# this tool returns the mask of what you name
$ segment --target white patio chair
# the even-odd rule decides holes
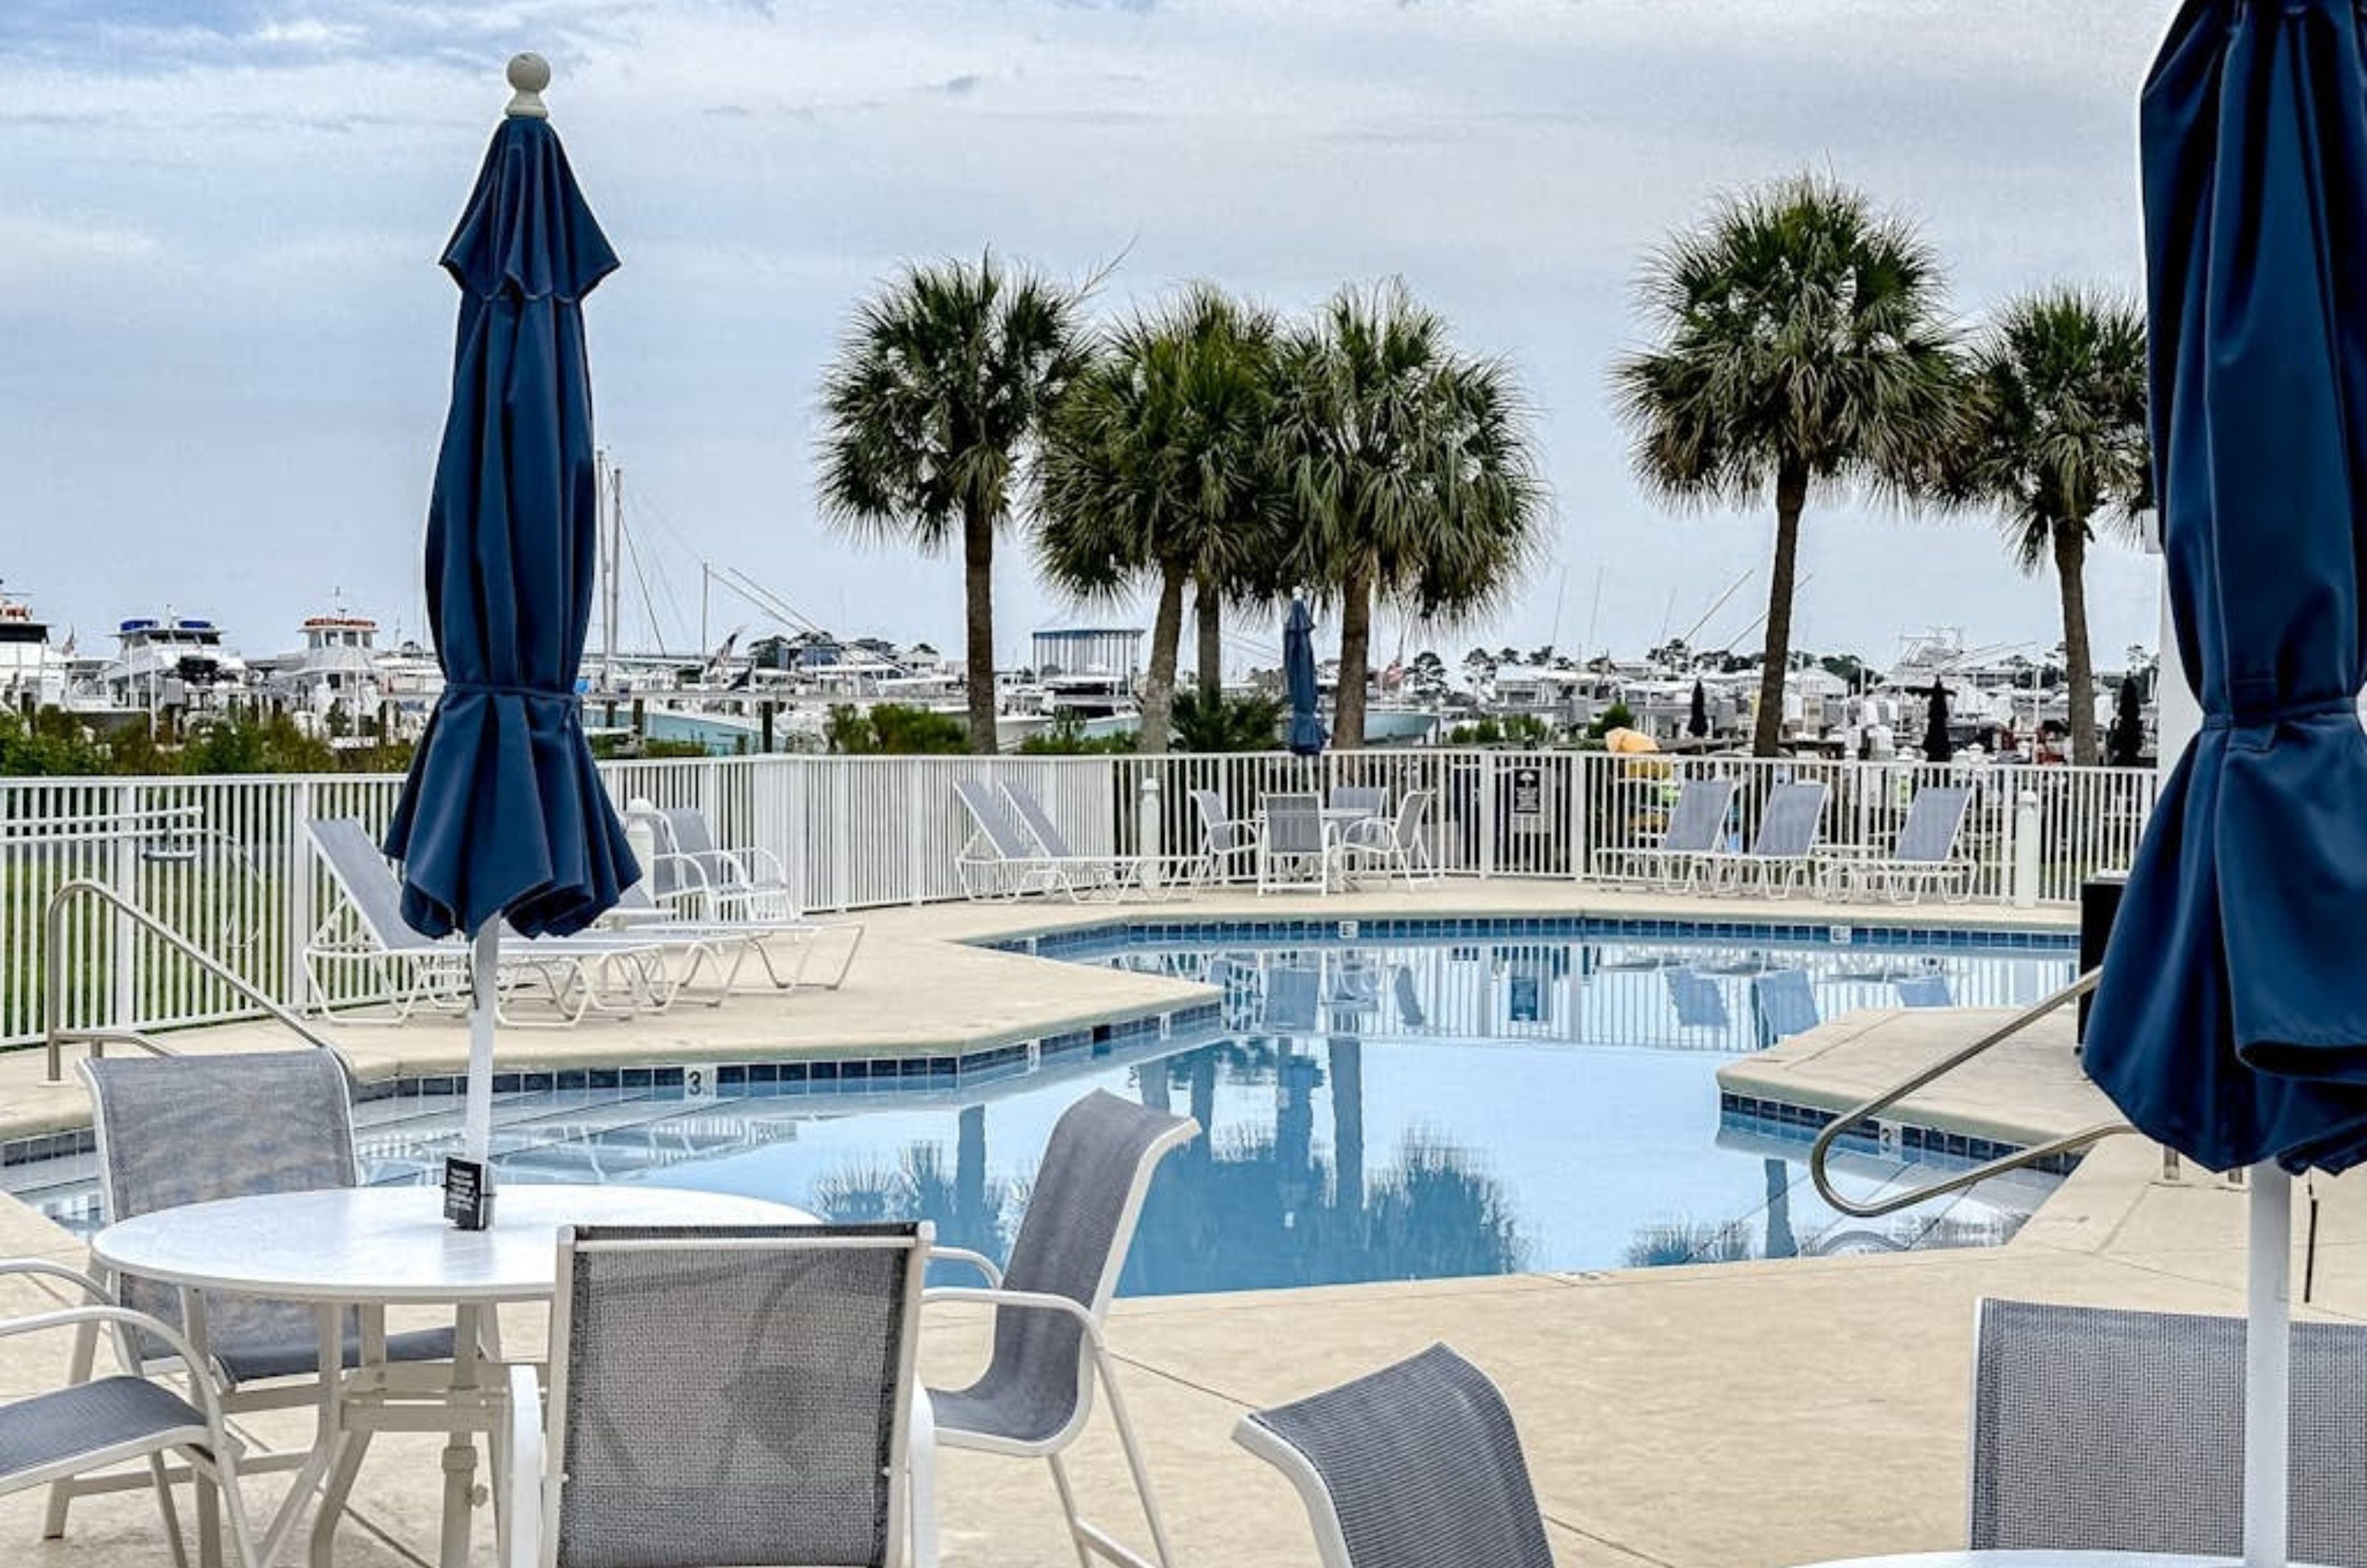
[[[848,939],[837,968],[827,980],[817,982],[820,988],[837,989],[843,985],[862,945],[866,929],[862,921],[816,921],[802,916],[698,919],[656,901],[645,880],[628,886],[606,919],[618,931],[659,940],[679,939],[711,945],[731,960],[719,976],[719,991],[730,992],[748,957],[757,958],[774,989],[790,990],[804,984],[815,948],[826,934],[844,934]],[[787,942],[796,959],[785,975],[772,948],[775,942]]]
[[[655,900],[692,918],[710,921],[750,919],[787,919],[804,913],[795,889],[779,857],[759,846],[720,849],[705,814],[695,807],[646,808],[630,813],[632,820],[648,826],[655,847],[651,864],[644,868]]]
[[[1230,881],[1240,874],[1237,863],[1247,856],[1253,864],[1259,843],[1259,831],[1256,824],[1232,817],[1224,797],[1214,790],[1193,790],[1191,795],[1201,832],[1199,856],[1194,867],[1194,879],[1200,883]]]
[[[1387,791],[1385,787],[1364,785],[1333,785],[1327,794],[1325,808],[1342,828],[1382,819],[1387,816]]]
[[[505,1568],[719,1568],[755,1563],[862,1568],[935,1568],[932,1444],[914,1369],[922,1289],[933,1232],[927,1224],[757,1227],[570,1227],[559,1237],[547,1415],[530,1366],[512,1371],[508,1438],[512,1481],[499,1559]]]
[[[1553,1558],[1516,1428],[1500,1393],[1485,1374],[1442,1344],[1416,1356],[1308,1398],[1241,1417],[1234,1440],[1288,1476],[1308,1507],[1320,1568],[1552,1568]]]
[[[1081,1562],[1092,1551],[1130,1568],[1150,1568],[1145,1558],[1081,1515],[1061,1455],[1087,1427],[1096,1380],[1104,1393],[1150,1529],[1157,1568],[1172,1568],[1175,1561],[1131,1420],[1122,1400],[1104,1328],[1145,1195],[1161,1159],[1200,1132],[1195,1121],[1160,1114],[1098,1089],[1064,1111],[1050,1135],[1005,1270],[977,1253],[940,1247],[934,1257],[966,1263],[986,1276],[988,1288],[934,1288],[924,1293],[927,1303],[978,1303],[994,1307],[991,1359],[978,1380],[963,1390],[929,1390],[940,1445],[1047,1461]]]
[[[1344,875],[1353,876],[1360,866],[1376,866],[1385,874],[1393,870],[1402,874],[1410,890],[1414,886],[1418,870],[1426,879],[1436,880],[1438,872],[1425,830],[1433,793],[1417,789],[1405,793],[1394,820],[1375,816],[1348,825],[1338,832],[1334,852]]]
[[[125,1484],[153,1488],[172,1563],[187,1568],[188,1558],[173,1495],[167,1455],[177,1455],[204,1487],[199,1561],[209,1568],[221,1562],[221,1537],[210,1528],[218,1512],[226,1522],[239,1568],[257,1568],[257,1559],[238,1483],[240,1444],[229,1432],[215,1381],[201,1371],[189,1377],[187,1398],[144,1376],[135,1336],[187,1369],[202,1366],[196,1349],[173,1324],[119,1305],[104,1283],[60,1264],[37,1258],[0,1259],[0,1278],[50,1279],[72,1286],[84,1303],[0,1320],[0,1339],[68,1329],[93,1342],[102,1329],[112,1338],[122,1371],[99,1377],[90,1366],[68,1386],[0,1404],[0,1496],[44,1485],[61,1486],[97,1472],[111,1472]]]
[[[78,1065],[92,1101],[102,1213],[108,1223],[198,1201],[269,1192],[357,1186],[360,1179],[348,1073],[331,1050],[306,1049],[229,1055],[91,1058]],[[199,1340],[206,1363],[188,1363],[186,1345],[160,1337],[132,1336],[142,1372],[183,1371],[221,1391],[220,1404],[227,1416],[320,1404],[322,1395],[318,1327],[311,1308],[214,1292],[192,1292],[127,1276],[111,1283],[118,1303]],[[455,1342],[450,1327],[387,1335],[380,1314],[348,1314],[343,1360],[357,1366],[367,1342],[391,1364],[448,1360]],[[142,1483],[120,1474],[63,1482],[51,1490],[45,1534],[62,1535],[74,1497]],[[303,1451],[256,1452],[243,1467],[251,1473],[295,1469],[307,1457]],[[85,1332],[75,1347],[71,1376],[77,1386],[91,1378],[96,1335]],[[193,1323],[184,1314],[193,1295],[199,1315]],[[200,1495],[201,1517],[212,1511]]]
[[[1976,1551],[2170,1552],[2234,1560],[2242,1555],[2242,1468],[2245,1326],[2243,1319],[1985,1300],[1976,1308],[1967,1540]],[[2367,1385],[2367,1325],[2298,1321],[2292,1325],[2289,1556],[2293,1563],[2367,1563],[2367,1422],[2360,1418],[2361,1388]]]
[[[1698,857],[1711,890],[1742,892],[1755,888],[1765,896],[1782,898],[1812,881],[1816,865],[1815,855],[1828,790],[1823,781],[1780,784],[1769,794],[1757,833],[1747,851],[1739,854],[1721,852]]]
[[[1325,818],[1318,796],[1310,794],[1269,794],[1262,799],[1263,819],[1256,855],[1258,893],[1303,885],[1309,874],[1321,891],[1330,892],[1339,836]]]
[[[1965,902],[1971,896],[1977,867],[1971,859],[1958,855],[1956,848],[1973,794],[1969,785],[1926,786],[1916,793],[1888,858],[1833,858],[1829,868],[1839,891],[1882,897],[1895,903],[1914,903],[1926,887],[1951,903]]]
[[[358,818],[308,820],[305,829],[345,899],[322,919],[306,943],[303,958],[311,997],[325,1011],[334,1007],[332,976],[359,968],[367,991],[383,998],[384,1015],[351,1008],[337,1012],[341,1021],[357,1023],[402,1023],[424,1009],[450,1012],[464,1011],[470,998],[471,943],[465,937],[429,938],[413,929],[401,918],[401,880]],[[703,961],[716,962],[712,942],[678,942],[610,933],[528,939],[506,931],[500,940],[495,1008],[503,1022],[512,1024],[575,1023],[593,1011],[619,1015],[639,1005],[663,1008],[680,987],[663,967],[669,948],[685,955],[685,980]],[[539,996],[554,1010],[556,1021],[515,1016],[510,1001],[521,993]],[[620,1009],[609,997],[621,984],[629,1004]]]
[[[1682,891],[1704,868],[1705,858],[1722,852],[1736,791],[1736,782],[1727,778],[1693,778],[1682,783],[1659,843],[1647,847],[1608,848],[1595,852],[1594,874],[1598,880],[1641,882],[1666,892]]]

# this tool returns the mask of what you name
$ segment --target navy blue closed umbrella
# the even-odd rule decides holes
[[[1319,714],[1319,691],[1313,641],[1313,621],[1304,601],[1294,599],[1284,633],[1284,665],[1290,706],[1286,745],[1291,753],[1304,757],[1319,754],[1330,738]]]
[[[479,939],[476,1007],[488,1077],[492,1048],[488,990],[500,919],[527,936],[574,933],[592,924],[640,874],[595,768],[580,720],[575,683],[585,640],[596,567],[593,430],[581,300],[618,262],[584,202],[538,96],[549,68],[523,56],[510,69],[518,95],[492,141],[473,192],[441,261],[462,292],[450,402],[429,506],[425,595],[446,687],[423,737],[384,846],[403,865],[403,918],[429,936],[466,931]],[[480,1148],[476,1063],[472,1053],[471,1143]]]
[[[2286,1297],[2291,1271],[2290,1170],[2346,1168],[2367,1156],[2367,971],[2355,948],[2367,905],[2367,747],[2355,700],[2367,677],[2367,490],[2353,472],[2367,457],[2367,49],[2355,0],[2187,0],[2149,75],[2141,104],[2156,482],[2179,655],[2203,709],[2202,728],[2166,784],[2134,865],[2085,1036],[2088,1070],[2139,1130],[2214,1170],[2252,1164],[2245,1467],[2245,1556],[2253,1568],[2284,1561],[2287,1501]]]

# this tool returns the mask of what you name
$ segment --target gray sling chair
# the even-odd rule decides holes
[[[210,1376],[195,1376],[187,1399],[139,1373],[142,1353],[134,1345],[135,1334],[186,1366],[198,1365],[198,1351],[169,1323],[118,1306],[106,1285],[62,1264],[36,1258],[0,1259],[0,1277],[46,1279],[66,1283],[82,1303],[0,1321],[0,1339],[68,1328],[92,1335],[104,1328],[113,1340],[122,1373],[98,1378],[85,1363],[82,1378],[67,1387],[0,1404],[0,1496],[144,1461],[131,1483],[153,1486],[173,1564],[187,1568],[187,1558],[165,1456],[178,1452],[225,1516],[239,1568],[258,1568],[238,1483],[238,1442],[227,1430],[218,1389]],[[221,1562],[220,1533],[208,1533],[200,1542],[200,1562],[210,1568]]]
[[[1783,783],[1773,787],[1766,800],[1758,830],[1746,852],[1708,854],[1698,859],[1712,890],[1740,892],[1756,886],[1759,891],[1775,897],[1786,897],[1795,888],[1810,883],[1816,865],[1814,855],[1829,787],[1821,781]]]
[[[1976,868],[1973,861],[1957,855],[1956,847],[1974,792],[1967,785],[1927,786],[1917,792],[1900,828],[1891,855],[1885,858],[1832,857],[1829,874],[1839,891],[1882,897],[1896,903],[1913,903],[1927,887],[1949,902],[1965,902],[1971,897]]]
[[[1276,1466],[1294,1483],[1308,1510],[1321,1568],[1553,1568],[1553,1558],[1511,1412],[1489,1379],[1445,1346],[1437,1345],[1416,1356],[1307,1399],[1241,1417],[1233,1436],[1242,1447]]]
[[[1294,886],[1311,871],[1321,891],[1330,892],[1338,838],[1325,820],[1319,797],[1311,794],[1283,793],[1266,795],[1262,801],[1263,823],[1256,853],[1258,892]]]
[[[1104,1322],[1152,1175],[1165,1156],[1200,1133],[1197,1122],[1153,1111],[1098,1089],[1068,1109],[1050,1134],[1006,1270],[973,1251],[940,1247],[934,1256],[976,1268],[990,1288],[932,1288],[924,1301],[993,1305],[992,1355],[983,1373],[966,1389],[929,1391],[939,1445],[1048,1461],[1081,1564],[1093,1552],[1131,1568],[1172,1568],[1175,1559],[1104,1339]],[[1088,1425],[1095,1379],[1101,1383],[1152,1537],[1154,1559],[1146,1559],[1082,1516],[1061,1456]]]
[[[1231,881],[1241,874],[1238,863],[1245,857],[1254,860],[1260,837],[1255,824],[1232,817],[1224,797],[1216,791],[1202,789],[1190,792],[1201,831],[1199,853],[1193,867],[1194,879],[1201,883]]]
[[[702,919],[786,919],[802,914],[795,890],[779,858],[756,846],[732,850],[719,848],[704,813],[697,808],[654,808],[632,811],[632,819],[649,826],[655,849],[646,872],[660,903],[686,905],[686,913]]]
[[[309,937],[302,958],[311,996],[323,1008],[334,1005],[334,975],[359,972],[365,989],[389,1010],[379,1016],[346,1009],[337,1014],[343,1021],[402,1023],[422,1009],[464,1012],[470,991],[470,942],[463,937],[429,938],[413,930],[401,917],[402,883],[374,840],[357,818],[308,820],[305,829],[344,897]],[[528,940],[504,929],[499,943],[497,1012],[505,1024],[578,1023],[588,1012],[627,1012],[604,999],[604,982],[620,974],[636,999],[663,1010],[705,963],[716,960],[712,943],[693,940],[678,942],[612,932]],[[555,1020],[515,1017],[510,999],[521,991],[541,992],[556,1013]],[[688,968],[678,979],[668,981],[661,962],[669,950],[687,955]]]
[[[1594,855],[1594,875],[1601,881],[1639,881],[1664,891],[1681,891],[1705,869],[1707,858],[1722,852],[1736,791],[1736,782],[1729,778],[1694,778],[1684,781],[1668,815],[1659,842],[1646,848],[1603,848]]]
[[[1969,1483],[1968,1543],[1976,1550],[2104,1551],[2237,1558],[2242,1551],[2241,1447],[2246,1325],[2241,1318],[2148,1313],[1989,1300],[1977,1306]],[[2292,1325],[2291,1561],[2327,1564],[2367,1564],[2367,1425],[2359,1404],[2367,1379],[2367,1325],[2299,1321]]]
[[[1343,875],[1353,875],[1361,863],[1378,866],[1385,874],[1393,868],[1403,875],[1410,890],[1414,885],[1418,868],[1426,878],[1436,880],[1439,874],[1424,829],[1433,796],[1431,791],[1416,789],[1405,793],[1395,818],[1376,815],[1348,825],[1340,832],[1335,853],[1342,863]]]
[[[360,1180],[348,1073],[341,1058],[326,1049],[217,1055],[88,1058],[78,1068],[92,1098],[102,1211],[109,1223],[172,1207],[234,1196],[357,1186]],[[192,1292],[126,1276],[111,1283],[122,1306],[161,1320],[196,1342],[210,1364],[187,1370],[201,1383],[210,1376],[221,1386],[221,1406],[228,1416],[322,1403],[319,1333],[311,1308],[215,1292]],[[347,1368],[359,1364],[364,1345],[380,1340],[389,1363],[440,1361],[453,1354],[450,1328],[385,1335],[382,1314],[349,1315],[343,1358]],[[73,1496],[144,1483],[139,1476],[118,1475],[60,1483],[51,1493],[44,1535],[61,1536]],[[184,1352],[167,1339],[134,1336],[145,1371],[184,1366]],[[263,1452],[242,1467],[249,1473],[300,1467],[305,1452]],[[86,1331],[75,1346],[72,1380],[80,1385],[91,1376],[96,1334]],[[201,1520],[211,1534],[210,1492],[199,1493]],[[183,1305],[193,1293],[201,1312],[186,1317]]]
[[[756,1563],[835,1568],[935,1568],[935,1539],[928,1406],[914,1372],[920,1301],[933,1233],[925,1224],[736,1227],[574,1227],[560,1232],[547,1416],[532,1367],[512,1370],[503,1568],[720,1568]]]

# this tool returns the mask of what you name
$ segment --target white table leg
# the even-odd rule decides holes
[[[317,1427],[313,1446],[256,1547],[259,1561],[268,1568],[287,1549],[304,1507],[323,1483],[341,1452],[345,1424],[343,1405],[345,1384],[342,1361],[344,1307],[323,1304],[315,1309],[319,1365],[322,1370]]]
[[[471,1432],[454,1429],[443,1454],[444,1496],[439,1562],[443,1568],[468,1568],[477,1452]],[[470,1394],[479,1388],[483,1308],[462,1304],[457,1314],[452,1381],[455,1395]]]

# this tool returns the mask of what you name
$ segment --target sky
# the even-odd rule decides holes
[[[638,563],[625,588],[627,642],[698,643],[701,559],[746,573],[810,620],[844,634],[958,642],[959,563],[848,543],[819,524],[812,498],[818,384],[854,303],[906,261],[992,251],[1075,281],[1110,267],[1093,304],[1114,316],[1206,277],[1285,311],[1308,309],[1342,283],[1399,275],[1472,352],[1507,358],[1530,399],[1554,515],[1550,556],[1492,621],[1448,629],[1383,621],[1382,653],[1505,645],[1630,652],[1690,630],[1696,647],[1756,647],[1772,519],[1760,510],[1667,513],[1634,484],[1606,391],[1609,363],[1642,342],[1634,286],[1642,257],[1727,190],[1811,167],[1914,218],[1948,261],[1954,309],[1967,329],[2014,292],[2059,280],[2139,289],[2134,103],[2169,6],[2022,0],[664,0],[408,5],[372,0],[9,0],[0,10],[0,583],[93,649],[119,617],[172,610],[213,617],[250,654],[282,649],[333,595],[415,635],[425,508],[447,387],[456,299],[438,256],[507,95],[502,66],[520,48],[551,59],[553,123],[624,265],[587,304],[600,439],[623,468]],[[1805,531],[1795,645],[1889,660],[1906,635],[1958,626],[1971,643],[2044,651],[2061,637],[2056,583],[2018,572],[1990,522],[1892,516],[1837,497],[1813,506]],[[2100,545],[2090,570],[2090,618],[2101,665],[2157,637],[2157,563],[2134,547]],[[1016,538],[998,563],[999,649],[1019,663],[1026,632],[1078,615],[1036,581]],[[1244,616],[1228,647],[1236,667],[1272,660],[1273,627]],[[771,623],[719,589],[707,636]]]

